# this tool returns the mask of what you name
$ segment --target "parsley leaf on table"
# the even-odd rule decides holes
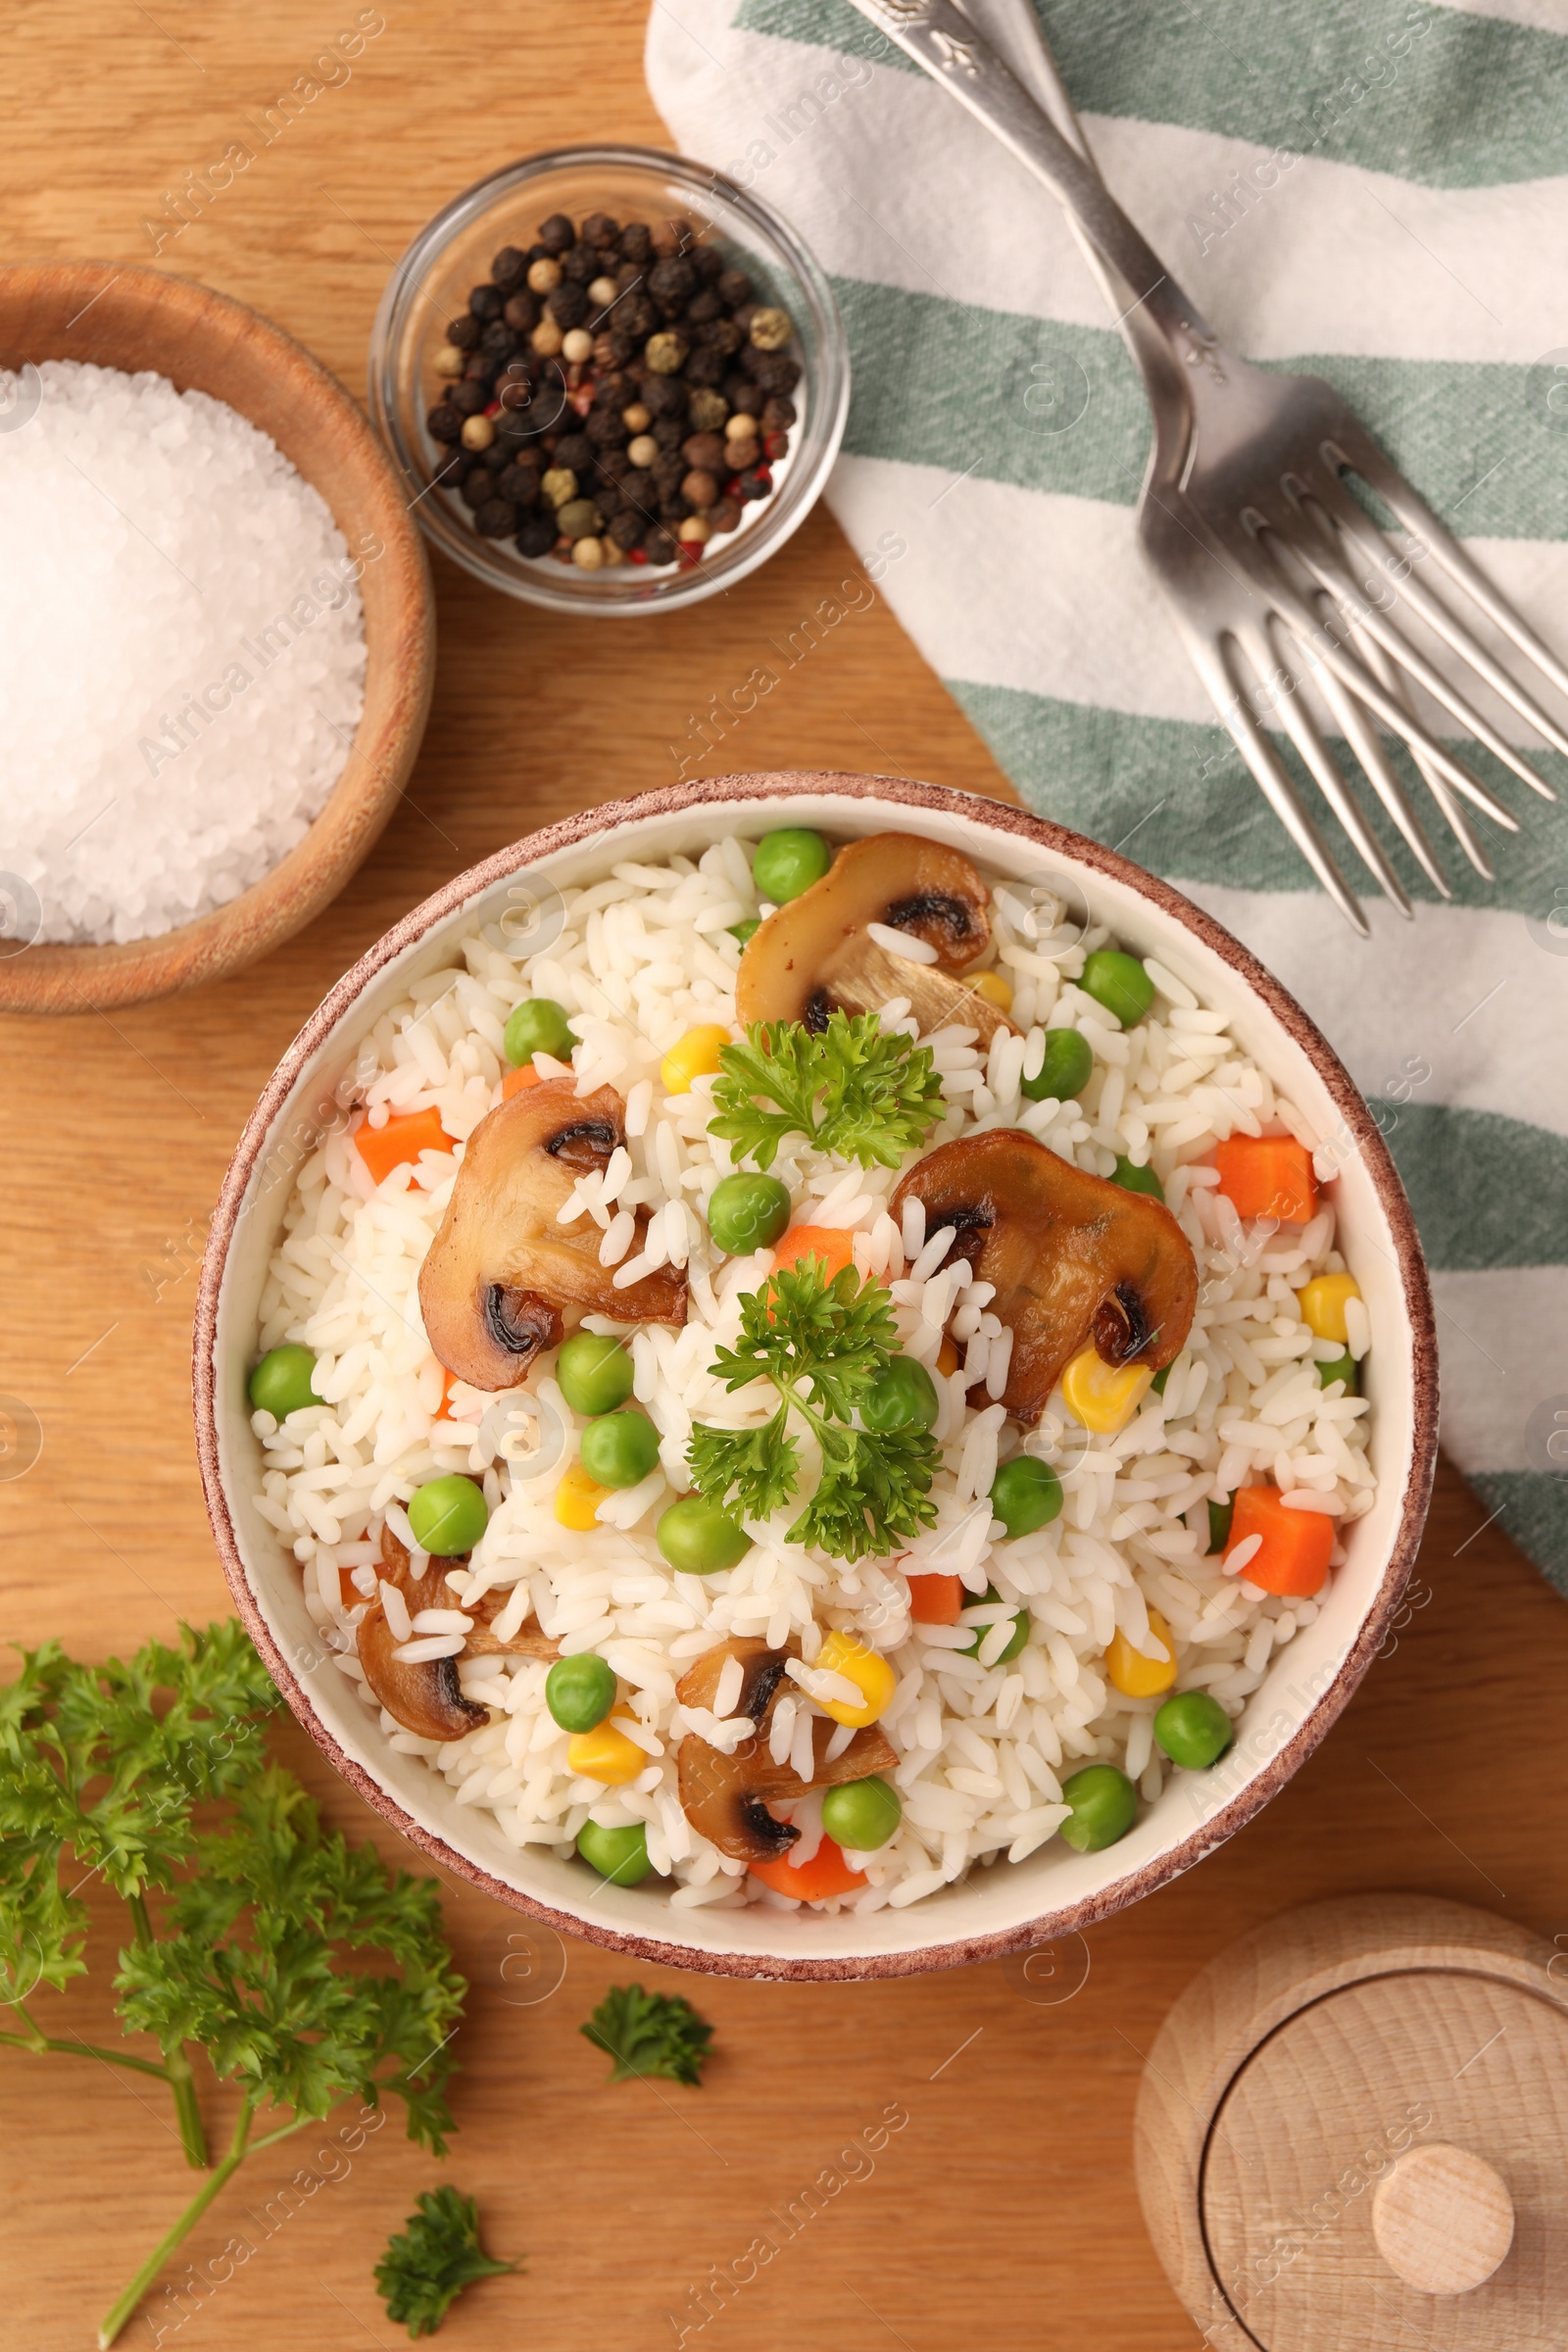
[[[940,1452],[930,1432],[913,1425],[881,1434],[854,1429],[850,1420],[899,1349],[897,1326],[886,1290],[846,1267],[829,1281],[822,1259],[808,1256],[775,1272],[760,1291],[742,1297],[739,1341],[715,1348],[710,1372],[732,1392],[766,1378],[781,1396],[778,1408],[761,1428],[734,1431],[694,1424],[687,1460],[697,1489],[711,1501],[733,1504],[745,1518],[768,1518],[794,1497],[799,1482],[799,1447],[787,1429],[790,1411],[798,1413],[816,1439],[823,1460],[817,1488],[785,1540],[812,1544],[844,1560],[890,1553],[936,1520],[929,1490]]]
[[[947,1107],[931,1052],[897,1033],[882,1033],[877,1014],[831,1012],[825,1032],[814,1033],[796,1021],[749,1025],[746,1042],[721,1048],[710,1131],[730,1144],[737,1158],[753,1157],[760,1170],[769,1168],[787,1135],[801,1133],[819,1150],[870,1164],[897,1167],[909,1151],[918,1149]]]
[[[412,2338],[435,2333],[452,2302],[467,2285],[487,2277],[519,2271],[521,2262],[498,2260],[485,2254],[480,2245],[476,2200],[446,2183],[438,2189],[421,2193],[402,2234],[392,2236],[373,2276],[391,2321],[406,2326]]]
[[[682,1996],[648,1992],[638,1984],[612,1987],[579,2032],[613,2058],[611,2082],[658,2075],[696,2087],[714,2031]]]

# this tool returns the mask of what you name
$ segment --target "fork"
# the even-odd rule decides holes
[[[1453,894],[1374,722],[1403,739],[1439,811],[1478,874],[1494,876],[1461,803],[1516,834],[1519,821],[1453,749],[1417,716],[1410,687],[1419,686],[1530,789],[1551,802],[1554,790],[1393,617],[1401,605],[1556,750],[1568,757],[1568,733],[1415,568],[1431,556],[1486,618],[1565,697],[1568,671],[1404,479],[1334,388],[1322,379],[1266,371],[1231,354],[1103,185],[1042,34],[1032,61],[1049,116],[955,0],[853,0],[853,4],[1016,156],[1063,205],[1143,375],[1155,431],[1137,512],[1138,538],[1217,715],[1287,832],[1348,921],[1365,938],[1370,928],[1263,725],[1269,699],[1298,755],[1367,869],[1401,915],[1414,917],[1409,899],[1300,687],[1309,678],[1384,809],[1440,897]],[[1347,483],[1353,474],[1391,511],[1410,541],[1406,550],[1386,535]]]

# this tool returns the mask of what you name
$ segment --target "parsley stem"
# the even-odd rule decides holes
[[[172,2228],[158,2244],[102,2321],[98,2335],[99,2352],[106,2352],[125,2326],[171,2255],[176,2250],[251,2150],[249,2135],[258,2095],[248,2092],[242,2101],[229,2148]]]
[[[190,2168],[205,2171],[211,2160],[196,2091],[192,2065],[183,2044],[177,2040],[164,2045],[165,2072],[170,2082],[181,2140]],[[125,1898],[133,1920],[138,1942],[149,1948],[156,1940],[144,1893],[132,1893]]]
[[[166,2082],[171,2079],[166,2066],[130,2054],[79,2040],[51,2037],[35,2031],[25,2035],[0,2032],[0,2045],[16,2047],[34,2054],[55,2053],[79,2056],[91,2056],[106,2063],[141,2073]],[[30,2027],[32,2020],[24,2019]]]

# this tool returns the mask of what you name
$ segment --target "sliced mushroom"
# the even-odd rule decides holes
[[[620,1290],[599,1258],[601,1230],[585,1212],[564,1225],[558,1220],[578,1177],[605,1168],[624,1138],[622,1098],[610,1087],[578,1099],[568,1076],[518,1092],[488,1114],[469,1137],[445,1218],[419,1271],[419,1299],[429,1345],[446,1369],[476,1388],[493,1392],[517,1385],[541,1351],[557,1345],[591,1312],[625,1322],[685,1323],[688,1291],[684,1270],[666,1266]]]
[[[398,1642],[387,1623],[383,1603],[377,1598],[359,1627],[358,1651],[371,1691],[398,1721],[420,1737],[445,1740],[459,1739],[488,1720],[488,1709],[463,1695],[456,1655],[413,1665],[395,1658]],[[555,1660],[560,1646],[531,1618],[510,1637],[502,1640],[489,1630],[510,1595],[493,1590],[469,1603],[452,1584],[452,1572],[466,1564],[466,1555],[441,1570],[433,1558],[421,1579],[413,1577],[410,1554],[388,1525],[382,1528],[378,1575],[403,1592],[412,1616],[424,1606],[460,1609],[475,1620],[462,1654],[505,1654]]]
[[[798,1642],[773,1649],[760,1638],[733,1637],[701,1654],[676,1688],[681,1704],[710,1708],[723,1665],[733,1657],[743,1665],[742,1690],[733,1712],[750,1718],[757,1729],[730,1756],[693,1733],[682,1740],[677,1758],[679,1797],[690,1824],[724,1854],[747,1862],[778,1859],[799,1838],[798,1828],[773,1816],[768,1805],[797,1803],[811,1788],[835,1786],[893,1769],[899,1759],[884,1734],[874,1726],[859,1729],[844,1752],[829,1762],[825,1751],[839,1726],[825,1716],[812,1720],[813,1773],[804,1782],[789,1765],[774,1764],[767,1744],[772,1713],[785,1683],[786,1660],[800,1654]]]
[[[1020,1130],[991,1130],[941,1146],[910,1168],[891,1195],[890,1211],[896,1221],[910,1197],[925,1203],[927,1236],[948,1225],[956,1229],[949,1259],[962,1256],[997,1291],[991,1308],[1014,1336],[1004,1401],[1009,1413],[1028,1426],[1037,1422],[1065,1365],[1090,1341],[1108,1365],[1145,1364],[1154,1372],[1173,1361],[1188,1338],[1197,1301],[1198,1278],[1194,1254],[1174,1215],[1150,1197],[1082,1171]]]
[[[797,1021],[822,1031],[832,1010],[874,1011],[896,997],[907,998],[923,1035],[954,1022],[975,1027],[983,1044],[1014,1024],[959,976],[975,963],[990,942],[987,889],[971,862],[958,852],[917,836],[886,832],[843,848],[826,875],[764,921],[744,950],[737,976],[737,1009],[742,1022]],[[866,927],[873,922],[905,933],[936,951],[936,962],[920,962],[897,955],[870,937]]]

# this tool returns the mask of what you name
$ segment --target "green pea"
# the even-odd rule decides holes
[[[1151,1393],[1163,1396],[1173,1364],[1160,1369],[1154,1376],[1151,1384]]]
[[[481,1489],[467,1476],[452,1474],[428,1482],[418,1489],[408,1506],[408,1518],[418,1545],[428,1553],[448,1557],[469,1552],[483,1536],[490,1512]]]
[[[989,1492],[993,1514],[1002,1520],[1009,1539],[1032,1533],[1054,1520],[1062,1508],[1063,1497],[1059,1477],[1050,1464],[1024,1453],[1000,1466]]]
[[[1220,1504],[1209,1498],[1206,1505],[1208,1518],[1209,1538],[1205,1556],[1211,1556],[1222,1551],[1230,1537],[1234,1506],[1234,1494]]]
[[[603,1827],[589,1818],[577,1834],[576,1850],[600,1875],[617,1886],[631,1886],[648,1876],[653,1868],[648,1854],[646,1826],[640,1822],[624,1827]]]
[[[604,1658],[591,1651],[559,1658],[551,1667],[546,1680],[546,1702],[551,1715],[560,1728],[575,1735],[591,1731],[611,1712],[617,1687],[615,1674]]]
[[[1316,1369],[1320,1385],[1325,1389],[1336,1381],[1345,1382],[1345,1395],[1350,1397],[1359,1394],[1358,1371],[1355,1359],[1347,1348],[1338,1358],[1317,1362]]]
[[[1062,1796],[1072,1809],[1070,1817],[1060,1826],[1060,1837],[1079,1852],[1097,1852],[1118,1841],[1133,1826],[1137,1809],[1136,1789],[1124,1771],[1107,1763],[1095,1763],[1073,1774],[1062,1786]]]
[[[746,918],[729,928],[729,936],[737,940],[743,951],[760,926],[760,918]]]
[[[654,1468],[659,1458],[659,1435],[653,1423],[640,1412],[615,1410],[596,1419],[583,1434],[580,1450],[583,1470],[603,1487],[625,1490],[639,1484]]]
[[[715,1502],[694,1493],[669,1505],[657,1521],[656,1540],[663,1559],[677,1571],[699,1575],[716,1574],[736,1566],[753,1545],[744,1528]]]
[[[1030,1618],[1027,1610],[1020,1610],[1015,1614],[1011,1633],[999,1657],[991,1661],[994,1665],[1009,1662],[1021,1652],[1027,1641],[1030,1628]],[[983,1642],[995,1629],[993,1624],[974,1627],[972,1638],[959,1653],[977,1657]],[[998,1603],[1002,1597],[993,1585],[988,1585],[982,1600],[986,1603]]]
[[[311,1350],[300,1344],[284,1344],[269,1351],[256,1366],[249,1377],[248,1397],[253,1408],[270,1411],[279,1423],[294,1411],[322,1402],[312,1385],[317,1358]]]
[[[1128,1027],[1143,1019],[1152,1005],[1155,989],[1142,961],[1120,951],[1104,949],[1096,951],[1087,957],[1078,985]]]
[[[895,1353],[860,1405],[861,1422],[867,1430],[883,1434],[913,1426],[930,1431],[939,1417],[940,1403],[934,1381],[926,1367],[910,1356]]]
[[[557,1379],[569,1407],[588,1416],[601,1416],[625,1403],[633,1393],[634,1371],[630,1356],[619,1340],[610,1336],[577,1331],[563,1344],[557,1360]]]
[[[760,895],[778,906],[793,900],[827,873],[834,855],[827,841],[817,832],[804,828],[784,828],[765,835],[758,844],[753,866],[753,881]]]
[[[1193,1690],[1171,1694],[1157,1710],[1152,1725],[1153,1737],[1166,1755],[1179,1766],[1197,1771],[1214,1763],[1232,1744],[1235,1733],[1230,1719],[1218,1701],[1206,1691]]]
[[[712,1192],[708,1210],[709,1229],[716,1246],[728,1254],[743,1255],[773,1245],[788,1228],[792,1212],[790,1190],[778,1179],[768,1175],[741,1172],[722,1179]]]
[[[1069,1028],[1059,1028],[1048,1032],[1042,1068],[1035,1077],[1021,1079],[1021,1091],[1028,1098],[1038,1101],[1052,1099],[1064,1102],[1077,1099],[1092,1076],[1094,1061],[1092,1047],[1079,1031]]]
[[[882,1778],[872,1777],[829,1788],[823,1795],[821,1813],[823,1829],[840,1846],[862,1852],[874,1851],[884,1845],[897,1830],[902,1818],[902,1802],[896,1790]]]
[[[535,1054],[542,1052],[561,1061],[568,1060],[577,1039],[569,1026],[564,1008],[552,999],[528,999],[517,1004],[508,1019],[504,1034],[504,1050],[509,1063],[519,1067],[531,1061]]]
[[[1163,1185],[1151,1165],[1136,1166],[1125,1154],[1117,1156],[1113,1180],[1121,1188],[1164,1201]]]

